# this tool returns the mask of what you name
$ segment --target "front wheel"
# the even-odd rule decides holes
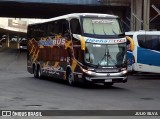
[[[34,65],[34,71],[33,69],[34,73],[34,77],[37,78],[38,78],[38,74],[37,69]]]
[[[37,77],[41,79],[42,79],[42,71],[40,66],[38,66],[37,71]]]
[[[36,66],[38,67],[34,67],[34,77],[37,78],[42,78],[42,72],[40,66]]]
[[[67,80],[69,85],[74,86],[75,84],[75,80],[73,72],[70,70],[67,72]]]

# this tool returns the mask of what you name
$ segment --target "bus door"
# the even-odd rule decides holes
[[[83,50],[81,48],[81,42],[73,37],[73,34],[81,35],[82,34],[81,29],[80,23],[79,20],[80,19],[74,18],[70,20],[70,25],[72,37],[73,48],[74,56],[75,59],[82,63],[83,59]]]

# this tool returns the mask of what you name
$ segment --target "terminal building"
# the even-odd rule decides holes
[[[0,3],[0,18],[0,32],[0,41],[5,41],[5,46],[7,47],[11,47],[11,41],[17,39],[16,42],[17,42],[16,47],[18,47],[19,39],[21,40],[22,38],[26,37],[27,27],[28,24],[34,22],[38,19],[41,19],[54,17],[66,14],[73,13],[102,13],[118,15],[122,21],[125,29],[125,31],[148,30],[160,30],[160,4],[159,0],[1,0]],[[3,39],[8,39],[6,40]]]
[[[26,40],[27,28],[28,24],[40,21],[42,19],[34,19],[18,18],[12,18],[0,17],[0,47],[3,47],[16,48],[16,49],[20,47],[19,44],[21,42],[24,40]]]

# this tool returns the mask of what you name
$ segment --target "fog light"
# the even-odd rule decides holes
[[[86,78],[86,80],[90,81],[92,80],[88,77],[84,77]]]
[[[82,78],[82,75],[78,75],[78,78]]]

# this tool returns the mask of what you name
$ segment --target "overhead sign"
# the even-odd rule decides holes
[[[12,19],[8,19],[8,26],[13,28],[26,29],[27,29],[27,21],[16,20]]]

